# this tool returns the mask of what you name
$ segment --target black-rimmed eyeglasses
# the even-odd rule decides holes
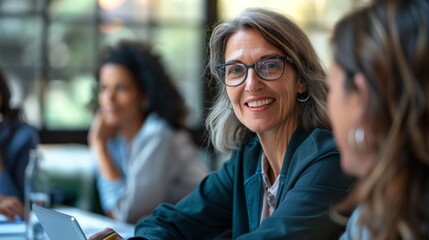
[[[233,87],[241,85],[246,79],[250,68],[254,69],[256,73],[261,79],[269,81],[276,80],[282,77],[284,70],[286,62],[293,63],[292,59],[287,56],[276,56],[260,60],[252,64],[247,65],[242,63],[232,63],[220,64],[216,66],[216,69],[219,77],[226,86]]]

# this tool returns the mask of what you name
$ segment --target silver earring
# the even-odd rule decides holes
[[[309,93],[307,91],[303,93],[298,93],[297,96],[297,100],[302,103],[308,101],[310,97]]]
[[[366,138],[366,134],[364,129],[359,127],[360,128],[353,129],[349,131],[348,135],[348,139],[349,145],[353,146],[359,153],[360,151],[360,153],[365,151],[367,147]]]

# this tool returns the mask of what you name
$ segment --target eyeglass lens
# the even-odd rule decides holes
[[[235,86],[239,85],[244,82],[247,77],[248,72],[249,68],[254,68],[257,75],[261,78],[265,80],[277,80],[282,76],[284,68],[285,63],[283,59],[279,58],[273,58],[261,60],[250,65],[246,65],[241,63],[235,63],[225,64],[223,69],[221,69],[220,73],[224,80],[226,85],[231,86]]]

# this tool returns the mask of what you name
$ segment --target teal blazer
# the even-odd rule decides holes
[[[150,217],[136,224],[135,235],[148,239],[212,239],[217,237],[239,239],[337,239],[344,228],[333,223],[329,216],[329,208],[347,194],[353,179],[344,175],[340,168],[339,153],[334,143],[331,133],[326,130],[316,129],[311,132],[305,132],[298,128],[294,133],[288,145],[280,175],[277,202],[273,214],[260,224],[260,218],[262,207],[263,182],[261,174],[261,161],[262,148],[257,137],[254,133],[240,148],[233,152],[230,160],[226,161],[222,168],[206,177],[192,193],[175,205],[164,204],[159,206]]]

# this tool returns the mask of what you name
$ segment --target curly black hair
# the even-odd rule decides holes
[[[101,67],[108,63],[118,64],[127,68],[137,81],[139,87],[141,92],[148,97],[149,102],[148,106],[147,113],[154,112],[170,124],[174,129],[185,128],[185,121],[187,112],[183,98],[174,85],[163,66],[160,56],[154,53],[152,47],[149,43],[129,40],[123,40],[114,46],[108,46],[101,50],[99,55],[97,67],[95,75],[97,82],[99,82],[99,76]]]
[[[0,68],[0,112],[3,118],[3,120],[7,120],[17,122],[21,122],[22,120],[21,116],[21,112],[19,108],[12,108],[10,107],[10,103],[11,93],[6,81],[6,78]]]

